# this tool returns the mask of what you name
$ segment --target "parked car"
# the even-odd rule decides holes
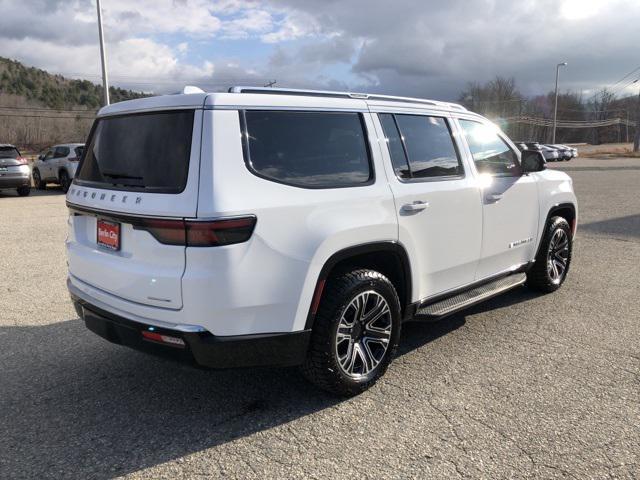
[[[577,222],[577,202],[569,175],[546,168],[539,151],[521,152],[493,123],[459,105],[435,101],[363,94],[235,87],[228,93],[195,93],[146,98],[116,103],[100,110],[66,201],[70,210],[67,250],[69,272],[67,284],[77,312],[90,330],[112,342],[214,368],[266,365],[300,365],[304,375],[322,388],[341,395],[354,395],[371,386],[384,373],[396,350],[403,321],[434,321],[523,284],[546,293],[559,289],[567,276]]]
[[[58,183],[66,194],[75,175],[76,169],[84,149],[84,144],[77,143],[56,145],[45,150],[38,157],[33,166],[32,173],[34,184],[38,190],[45,190],[48,182]]]
[[[515,143],[520,144],[529,149],[539,150],[542,154],[547,162],[552,161],[557,161],[560,157],[560,153],[555,149],[539,143],[539,142],[522,141]]]
[[[546,146],[553,149],[557,151],[559,156],[559,160],[563,160],[566,161],[570,160],[573,156],[572,151],[570,148],[563,145],[555,144],[547,144]]]
[[[30,174],[30,170],[26,158],[22,157],[19,151],[14,145],[8,144],[0,144],[0,190],[5,189],[15,189],[20,196],[26,196],[30,194],[31,185]]]

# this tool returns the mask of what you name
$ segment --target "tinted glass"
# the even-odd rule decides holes
[[[447,123],[444,118],[415,115],[395,115],[397,123],[405,142],[411,170],[412,178],[419,178],[458,175],[462,173],[461,167]]]
[[[15,147],[0,147],[0,158],[10,158],[15,159],[19,157],[20,155],[18,151]]]
[[[256,173],[267,178],[288,184],[306,187],[322,187],[326,188],[358,185],[368,182],[371,177],[370,163],[361,116],[357,113],[321,112],[253,111],[245,111],[248,162]]]
[[[66,157],[70,152],[70,151],[69,147],[56,147],[55,152],[55,158],[59,158]]]
[[[81,157],[84,150],[84,147],[82,146],[78,147],[77,146],[74,150],[77,158],[79,159]]]
[[[93,184],[105,188],[117,188],[166,193],[180,193],[186,185],[192,137],[194,110],[132,115],[98,119],[91,137],[87,145],[87,152],[79,168],[79,174],[75,177],[81,183]]]
[[[411,174],[408,165],[401,138],[392,114],[378,114],[386,137],[392,163],[396,176],[403,179],[411,178]]]
[[[472,155],[477,169],[480,173],[484,173],[502,175],[520,175],[520,169],[516,154],[498,134],[497,130],[493,127],[482,123],[466,120],[459,120]]]

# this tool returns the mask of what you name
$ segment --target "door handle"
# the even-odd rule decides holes
[[[495,193],[490,193],[485,196],[487,203],[495,203],[499,201],[503,198],[503,194]]]
[[[429,205],[429,202],[417,201],[416,202],[408,204],[404,204],[401,209],[402,211],[407,212],[418,212],[426,209]]]

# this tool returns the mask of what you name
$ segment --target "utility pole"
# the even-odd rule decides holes
[[[638,96],[638,100],[636,106],[636,121],[635,132],[634,145],[633,152],[640,152],[640,90],[639,88]],[[638,78],[633,83],[637,83],[640,79]]]
[[[110,104],[109,93],[109,87],[108,82],[106,61],[105,52],[104,37],[102,21],[102,16],[100,0],[96,0],[97,12],[99,35],[100,49],[101,59],[102,75],[104,95],[104,105],[106,106]]]
[[[626,114],[626,143],[629,143],[629,112],[627,107]]]
[[[552,140],[551,144],[555,144],[556,136],[557,115],[558,95],[559,68],[562,66],[566,66],[568,62],[564,62],[557,64],[556,68],[555,89],[555,97],[554,112],[553,123]]]

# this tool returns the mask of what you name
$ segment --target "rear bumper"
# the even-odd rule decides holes
[[[14,188],[30,185],[30,176],[4,176],[0,175],[0,189]]]
[[[130,347],[142,351],[176,360],[211,368],[227,368],[265,366],[291,366],[301,364],[305,358],[310,337],[310,330],[287,333],[261,334],[224,337],[216,336],[208,332],[187,332],[154,326],[130,320],[103,310],[76,296],[71,294],[77,313],[84,321],[88,329],[113,343]],[[145,338],[141,332],[151,332],[183,340],[184,345],[170,345]]]

